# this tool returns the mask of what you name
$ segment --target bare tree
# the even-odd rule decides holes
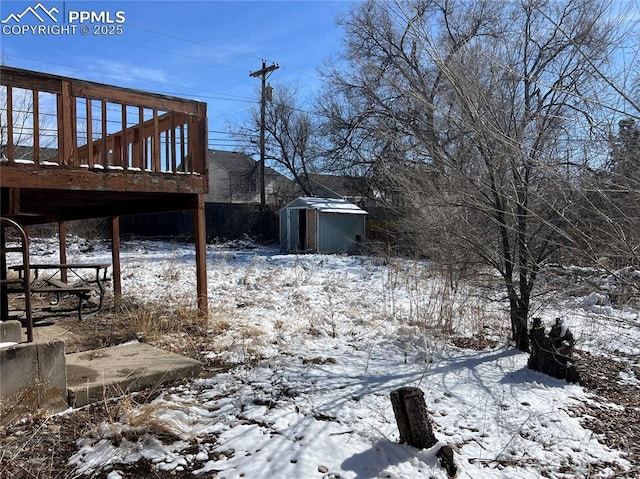
[[[603,85],[595,71],[603,71],[616,42],[607,3],[596,0],[569,0],[554,2],[527,0],[519,2],[419,0],[391,2],[365,2],[356,6],[345,23],[347,71],[332,71],[329,79],[334,100],[326,102],[336,151],[350,152],[341,156],[365,166],[394,191],[394,196],[402,195],[400,212],[415,233],[413,240],[429,254],[453,261],[459,258],[490,266],[501,276],[509,304],[512,335],[518,349],[528,351],[528,319],[532,292],[541,266],[562,247],[576,243],[567,233],[567,210],[575,199],[577,184],[570,179],[586,162],[599,160],[585,156],[585,144],[597,133],[605,115],[597,91]]]
[[[265,126],[266,138],[265,142],[266,160],[268,165],[291,176],[298,187],[307,195],[314,195],[313,186],[308,177],[309,173],[314,172],[317,155],[315,145],[315,128],[311,113],[302,109],[299,103],[299,93],[295,88],[277,84],[271,91],[273,97],[266,103],[265,120]],[[249,126],[240,127],[236,133],[241,137],[249,139],[248,153],[258,151],[259,146],[256,132],[260,127],[260,109],[256,106],[251,112],[251,120]]]
[[[640,266],[640,128],[634,119],[626,118],[619,121],[619,130],[608,145],[611,151],[609,160],[600,167],[583,171],[580,177],[580,194],[573,207],[572,224],[576,226],[571,233],[581,245],[574,257],[605,268],[611,274],[617,275],[616,269],[626,266],[632,266],[636,268]]]

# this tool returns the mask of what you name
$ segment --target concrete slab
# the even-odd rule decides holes
[[[94,402],[100,401],[107,397],[116,397],[127,393],[197,375],[202,369],[201,362],[142,343],[131,343],[102,349],[69,354],[66,355],[68,399],[71,406],[78,407]]]

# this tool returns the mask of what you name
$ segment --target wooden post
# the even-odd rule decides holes
[[[205,211],[204,194],[199,194],[195,196],[194,215],[194,233],[196,260],[196,273],[197,303],[200,314],[203,318],[208,317],[208,301],[207,286],[206,263],[206,218]]]
[[[423,391],[414,387],[404,387],[390,392],[391,400],[400,435],[400,442],[421,449],[430,448],[436,445],[438,441],[433,432],[431,422],[427,410]],[[454,459],[453,449],[448,445],[443,445],[436,453],[442,467],[446,469],[448,478],[454,478],[457,474],[457,466]]]
[[[169,140],[170,137],[170,154],[167,155],[170,160],[170,166],[171,172],[175,175],[177,172],[177,168],[176,141],[176,128],[175,113],[170,111],[171,125],[171,130],[167,132]]]
[[[122,298],[121,283],[120,252],[119,216],[112,216],[111,219],[112,247],[112,273],[114,296],[114,304],[116,309],[120,307]]]
[[[158,111],[154,107],[153,111],[152,132],[152,141],[151,152],[152,156],[151,167],[151,171],[158,174],[161,170],[160,162],[161,160],[161,152],[160,135],[159,126]]]
[[[66,249],[67,251],[66,242],[66,223],[63,221],[59,221],[58,224],[59,246],[59,264],[66,264],[67,260]],[[68,279],[67,274],[67,269],[61,268],[60,275],[61,281],[66,283]]]
[[[183,123],[180,127],[180,163],[181,167],[180,172],[187,172],[186,166],[187,146],[185,138],[185,126]]]
[[[14,136],[13,121],[13,90],[11,85],[6,85],[6,110],[7,108],[6,119],[7,123],[6,128],[7,133],[6,138],[6,153],[10,164],[15,162],[14,147],[14,141],[13,134]]]
[[[108,126],[107,121],[108,117],[107,112],[107,103],[105,100],[101,100],[101,148],[102,152],[101,165],[106,169],[109,164],[108,138]]]
[[[40,165],[40,156],[39,152],[40,148],[40,131],[39,122],[40,124],[39,115],[39,94],[38,90],[32,90],[32,94],[33,126],[33,140],[32,159],[35,165]]]
[[[411,387],[404,387],[391,392],[391,400],[396,420],[400,434],[400,442],[418,448],[431,448],[438,442],[433,433],[430,419],[429,419],[424,398],[424,393],[419,388]]]
[[[88,152],[87,161],[89,168],[94,168],[94,154],[93,147],[94,149],[93,132],[93,119],[92,115],[93,111],[92,101],[90,98],[86,98],[86,109],[87,151]]]
[[[31,275],[30,266],[30,231],[28,226],[23,226],[24,238],[23,240],[26,253],[23,262],[24,267],[25,289],[25,310],[26,318],[27,340],[29,342],[34,342],[33,334],[33,330],[32,307],[31,303],[30,280]]]
[[[121,159],[120,163],[125,173],[128,171],[130,164],[130,160],[128,156],[129,151],[128,150],[127,127],[127,109],[126,104],[121,104],[121,119],[122,123],[121,136],[120,150],[119,155]]]
[[[145,148],[144,125],[144,109],[141,105],[138,108],[138,117],[137,140],[133,149],[134,151],[134,167],[139,168],[141,172],[144,172],[146,163],[145,162]]]
[[[58,155],[60,167],[68,168],[74,166],[76,148],[75,139],[76,122],[75,109],[75,100],[72,94],[72,85],[70,81],[61,81],[61,92],[58,96]]]
[[[21,192],[20,188],[13,188],[8,188],[9,194],[9,215],[18,215],[21,211]]]
[[[198,103],[198,137],[201,143],[198,143],[199,147],[197,151],[193,154],[197,154],[198,164],[194,171],[201,174],[206,180],[206,184],[208,185],[208,133],[207,104],[205,103]],[[207,187],[206,192],[208,192],[208,186]]]
[[[4,321],[9,319],[9,311],[8,300],[9,296],[7,290],[8,286],[2,281],[7,280],[7,266],[5,249],[6,251],[5,223],[0,224],[0,281],[0,292],[0,321]]]

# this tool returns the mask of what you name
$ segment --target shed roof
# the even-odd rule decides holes
[[[367,212],[349,201],[343,199],[327,198],[305,197],[300,197],[288,204],[285,208],[308,208],[315,209],[323,213],[338,213],[364,215],[368,214]]]

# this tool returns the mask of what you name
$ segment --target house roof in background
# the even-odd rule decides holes
[[[306,208],[315,209],[323,213],[339,213],[365,215],[369,213],[349,201],[341,199],[329,198],[305,197],[300,197],[288,204],[285,208]]]
[[[213,161],[226,170],[232,172],[244,172],[251,171],[257,166],[257,162],[253,160],[250,156],[244,153],[231,151],[217,150],[210,149],[208,152],[209,159]]]
[[[246,153],[240,152],[212,149],[208,149],[208,155],[209,159],[217,164],[224,169],[230,172],[239,173],[257,172],[258,170],[259,163]],[[276,171],[269,167],[265,167],[265,174],[275,176],[286,178]]]
[[[366,180],[364,178],[340,175],[318,174],[309,174],[308,177],[311,182],[343,197],[354,196],[362,196],[366,194],[367,188]]]

